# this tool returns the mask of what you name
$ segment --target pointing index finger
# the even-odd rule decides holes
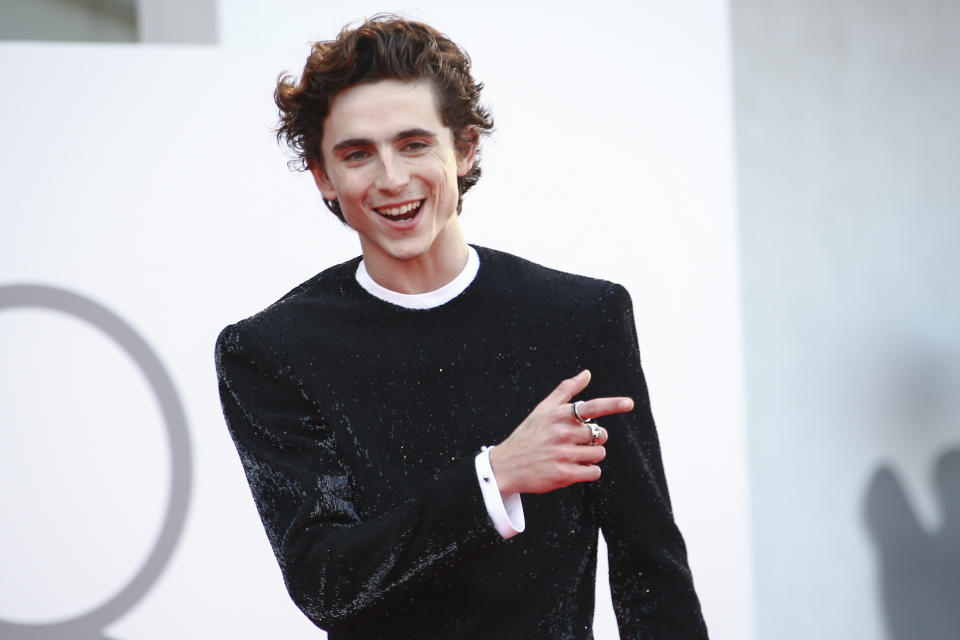
[[[609,415],[628,412],[634,409],[634,401],[628,397],[606,397],[602,398],[597,398],[583,402],[578,408],[580,416],[585,420],[598,418]]]

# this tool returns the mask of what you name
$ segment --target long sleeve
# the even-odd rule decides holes
[[[589,391],[590,397],[624,395],[634,397],[636,404],[635,411],[601,420],[610,435],[602,477],[596,487],[600,525],[608,546],[611,592],[622,639],[666,639],[707,638],[707,633],[693,584],[682,537],[674,521],[646,386],[640,363],[632,306],[629,295],[623,287],[613,284],[598,305],[599,319],[591,334],[585,358],[594,375]]]
[[[490,524],[478,488],[472,455],[450,463],[417,495],[384,513],[365,514],[358,497],[360,492],[344,455],[351,443],[338,441],[336,431],[324,422],[318,404],[287,364],[283,366],[252,328],[234,324],[223,331],[217,341],[216,360],[223,409],[262,520],[292,599],[315,624],[329,630],[355,625],[365,613],[390,606],[414,587],[503,543]]]
[[[596,541],[601,525],[610,548],[613,596],[623,638],[705,638],[681,538],[674,525],[638,356],[629,299],[622,287],[557,271],[479,246],[480,268],[473,283],[457,297],[436,308],[412,311],[374,297],[356,282],[357,259],[318,273],[263,311],[224,330],[217,343],[217,366],[223,410],[265,529],[293,601],[333,639],[583,640],[589,637],[594,610]],[[638,399],[635,412],[602,420],[612,436],[601,480],[523,497],[525,532],[505,541],[490,522],[478,482],[477,450],[501,442],[558,383],[586,366],[595,374],[586,396],[628,395]]]

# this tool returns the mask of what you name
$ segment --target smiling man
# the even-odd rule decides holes
[[[464,195],[479,177],[478,144],[493,127],[464,51],[427,25],[381,16],[314,47],[300,78],[282,77],[275,94],[281,118],[278,136],[288,142],[311,173],[329,209],[359,235],[362,256],[321,272],[260,313],[224,329],[217,343],[217,368],[224,413],[288,591],[301,610],[334,640],[393,638],[591,639],[598,531],[608,542],[612,597],[622,638],[706,638],[681,535],[674,524],[639,357],[629,296],[620,285],[554,271],[501,252],[466,244],[458,221]]]
[[[386,79],[370,84],[360,84],[341,90],[332,100],[321,140],[321,161],[311,162],[311,171],[325,199],[338,202],[346,224],[359,234],[365,268],[373,280],[393,291],[412,294],[434,290],[453,280],[467,262],[468,249],[458,224],[457,205],[460,197],[456,182],[473,168],[476,148],[476,127],[467,131],[473,139],[457,151],[451,130],[443,122],[437,108],[433,85],[429,80],[411,81]]]

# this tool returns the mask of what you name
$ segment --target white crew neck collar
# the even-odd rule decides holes
[[[377,298],[404,308],[423,310],[440,306],[452,300],[462,293],[473,281],[479,269],[480,264],[479,256],[473,246],[468,245],[468,259],[463,269],[454,279],[445,285],[435,290],[419,294],[406,294],[393,291],[382,286],[374,281],[367,272],[364,262],[361,258],[356,270],[355,277],[359,285],[370,294]]]

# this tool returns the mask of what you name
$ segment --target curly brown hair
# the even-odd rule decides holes
[[[478,142],[479,135],[491,133],[494,121],[488,110],[478,102],[483,85],[471,77],[469,55],[451,40],[428,25],[387,14],[381,14],[365,20],[358,28],[344,27],[335,40],[314,42],[301,77],[281,73],[274,96],[279,112],[279,125],[276,131],[277,139],[286,143],[297,157],[289,162],[291,168],[302,171],[316,163],[323,167],[321,145],[324,121],[338,92],[358,84],[387,79],[410,81],[428,80],[434,85],[442,122],[453,131],[458,153],[469,153],[470,147]],[[481,173],[478,154],[472,169],[458,180],[460,199],[456,208],[459,215],[463,195],[476,183]],[[327,206],[341,221],[345,221],[338,202],[323,199]]]

